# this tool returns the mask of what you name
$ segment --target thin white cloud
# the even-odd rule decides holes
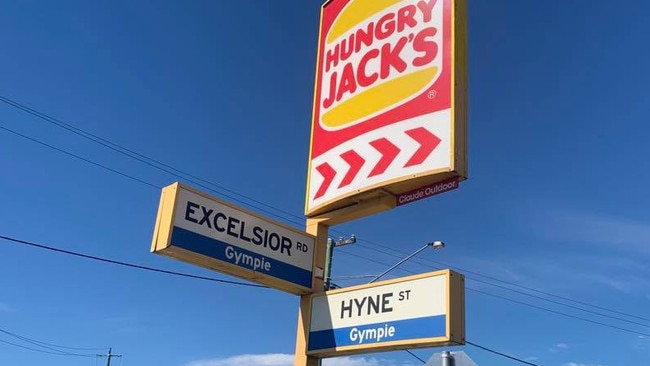
[[[521,268],[517,263],[513,263],[509,261],[500,261],[498,256],[490,257],[476,257],[468,256],[463,258],[464,266],[483,273],[488,273],[492,276],[508,281],[515,282],[525,282],[530,279],[525,274],[526,271]],[[480,286],[480,283],[475,283],[474,286]]]
[[[551,203],[533,200],[530,205],[536,209],[528,209],[519,216],[530,226],[526,234],[531,236],[530,241],[540,250],[532,256],[522,256],[514,260],[495,255],[481,258],[463,258],[464,267],[499,279],[553,292],[564,293],[579,297],[586,293],[609,291],[650,300],[650,269],[644,260],[650,253],[650,223],[596,212],[586,212],[555,202]],[[472,282],[472,286],[481,289],[494,289],[486,283]],[[558,250],[563,254],[557,255]]]
[[[185,365],[187,366],[289,366],[293,364],[293,356],[285,354],[272,354],[254,355],[251,354],[247,355],[239,355],[226,358],[218,358],[214,359],[193,361]]]
[[[343,357],[339,358],[329,359],[323,361],[323,366],[380,366],[380,361],[376,359],[372,358],[368,359],[366,358],[358,358]],[[388,363],[382,360],[381,365],[391,365],[394,363]]]
[[[184,365],[187,366],[293,366],[294,362],[294,355],[277,353],[279,354],[254,354],[238,355],[229,357],[192,361]],[[340,357],[339,358],[327,359],[323,361],[323,366],[380,366],[380,361],[373,358],[362,358]],[[381,365],[391,365],[395,363],[385,362],[385,360],[381,360]]]
[[[13,308],[8,305],[4,303],[0,302],[0,312],[13,312],[14,310]]]
[[[604,365],[598,364],[592,364],[582,363],[570,362],[563,365],[566,366],[602,366]]]
[[[568,344],[564,343],[557,343],[549,349],[549,352],[556,353],[566,350],[570,348]]]
[[[587,243],[591,245],[596,244],[615,250],[646,254],[650,253],[648,242],[650,235],[650,224],[626,218],[565,210],[563,211],[551,211],[546,213],[547,217],[544,217],[544,234],[553,239],[560,239],[578,242]]]
[[[571,289],[578,289],[582,292],[586,289],[596,289],[612,290],[620,293],[643,297],[650,300],[650,269],[643,260],[644,256],[629,254],[622,254],[614,258],[601,256],[581,251],[576,251],[561,257],[551,254],[519,259],[515,261],[507,260],[502,257],[491,257],[484,262],[477,260],[469,259],[464,267],[483,274],[503,280],[550,291],[555,291]],[[472,286],[478,289],[493,290],[492,286],[482,282],[475,282],[470,279]]]
[[[650,337],[639,335],[635,341],[633,345],[633,348],[637,350],[650,350]]]

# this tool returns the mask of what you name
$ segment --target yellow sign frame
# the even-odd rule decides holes
[[[307,217],[318,219],[322,217],[334,218],[333,223],[340,223],[353,220],[396,207],[395,198],[399,195],[422,187],[454,178],[460,181],[467,179],[468,173],[467,142],[467,31],[466,0],[450,0],[451,4],[451,55],[452,61],[451,84],[451,137],[450,160],[451,164],[449,168],[426,171],[404,177],[396,178],[365,187],[361,189],[342,195],[313,207],[309,207],[309,187],[311,183],[313,138],[315,125],[317,121],[312,118],[309,159],[305,200],[305,213]],[[319,29],[319,40],[318,45],[319,53],[321,47],[320,36],[323,26],[323,12],[326,6],[336,0],[328,0],[322,5]],[[314,85],[314,94],[313,115],[316,110],[317,81]],[[316,82],[322,60],[317,56]],[[340,212],[346,217],[338,218]],[[372,201],[380,203],[373,205]]]
[[[307,355],[320,358],[346,356],[359,354],[421,348],[433,347],[465,345],[465,298],[464,275],[448,269],[372,283],[332,290],[326,292],[309,295],[309,306],[312,307],[315,298],[366,289],[381,286],[389,285],[426,278],[442,276],[446,276],[446,337],[423,338],[388,342],[376,344],[362,344],[310,351],[306,351]],[[308,330],[311,324],[306,324]],[[309,343],[307,338],[305,343]]]
[[[208,269],[224,273],[296,295],[304,295],[313,293],[314,273],[314,260],[316,248],[315,236],[277,221],[265,217],[177,182],[162,189],[161,196],[150,252],[165,256]],[[174,246],[171,241],[177,202],[181,190],[185,190],[221,205],[226,206],[240,212],[260,219],[268,223],[307,237],[311,239],[313,244],[311,256],[311,285],[306,287],[249,269],[224,261]]]

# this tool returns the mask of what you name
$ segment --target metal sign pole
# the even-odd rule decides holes
[[[313,270],[315,274],[312,286],[313,293],[320,293],[324,292],[324,282],[323,278],[325,269],[325,263],[327,248],[328,232],[329,226],[321,219],[307,219],[306,226],[306,232],[316,237],[315,247],[314,266]],[[311,295],[302,295],[300,301],[300,305],[298,321],[294,366],[317,366],[321,363],[319,358],[307,355],[307,342],[309,333],[311,314]]]
[[[441,365],[444,366],[454,366],[454,359],[452,354],[448,351],[443,351],[441,355]]]

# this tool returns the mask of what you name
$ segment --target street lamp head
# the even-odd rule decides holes
[[[372,283],[376,281],[392,270],[394,269],[409,259],[413,257],[419,253],[425,250],[429,247],[432,247],[437,250],[445,247],[445,244],[441,241],[435,241],[426,244],[394,265],[389,268],[385,271],[379,275],[373,278],[369,283]]]
[[[445,248],[445,243],[441,241],[435,241],[429,244],[429,245],[433,247],[434,249],[439,250]]]

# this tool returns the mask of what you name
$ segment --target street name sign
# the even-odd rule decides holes
[[[304,232],[259,215],[178,183],[163,188],[152,243],[152,252],[225,273],[297,295],[312,293],[314,245],[315,237]]]
[[[391,280],[329,291],[311,296],[311,311],[307,355],[319,357],[328,357],[394,350],[464,344],[465,340],[464,307],[464,276],[450,270],[444,270]]]

